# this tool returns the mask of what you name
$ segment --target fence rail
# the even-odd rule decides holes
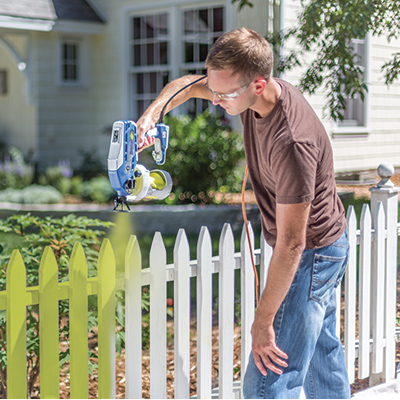
[[[251,249],[247,241],[245,226],[241,231],[240,252],[235,252],[234,236],[230,224],[225,224],[220,236],[218,255],[213,256],[210,232],[206,227],[202,227],[197,244],[197,260],[190,260],[189,243],[184,229],[179,230],[175,244],[172,264],[168,264],[165,246],[160,232],[155,234],[150,251],[149,268],[142,269],[142,256],[137,237],[131,236],[126,250],[124,275],[116,275],[115,257],[109,240],[104,240],[98,258],[98,277],[88,278],[86,259],[81,245],[76,242],[69,264],[69,282],[57,282],[58,267],[50,247],[44,251],[39,269],[39,286],[27,288],[25,266],[18,251],[14,251],[7,269],[6,291],[0,292],[0,310],[6,310],[7,330],[7,378],[8,398],[26,398],[26,307],[39,303],[40,358],[47,361],[41,364],[40,378],[41,397],[59,397],[58,339],[58,301],[69,298],[70,306],[70,398],[88,398],[87,356],[88,342],[87,328],[88,308],[88,295],[97,294],[98,305],[98,398],[115,398],[115,291],[121,289],[125,290],[125,335],[126,341],[125,366],[126,398],[142,398],[142,286],[150,286],[150,398],[166,398],[167,350],[166,336],[167,322],[166,310],[167,282],[174,282],[174,398],[190,398],[190,367],[191,280],[196,278],[197,380],[197,398],[210,398],[216,391],[212,384],[213,359],[212,355],[213,275],[219,274],[218,301],[219,356],[217,393],[220,398],[231,398],[238,394],[238,383],[233,381],[234,319],[236,269],[240,270],[241,328],[241,370],[243,375],[251,347],[250,328],[254,317],[255,295],[254,279],[250,256],[252,251],[260,271],[260,291],[265,287],[272,250],[261,235],[259,249],[254,250],[254,234],[250,226]],[[356,376],[355,365],[358,361],[358,378],[370,378],[371,384],[395,378],[396,342],[396,302],[398,214],[398,188],[378,186],[372,190],[371,206],[364,205],[358,225],[354,207],[349,207],[347,216],[350,245],[350,258],[342,288],[338,287],[338,321],[344,315],[343,339],[350,382],[354,382]]]

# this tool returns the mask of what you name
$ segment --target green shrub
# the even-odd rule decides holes
[[[81,151],[82,160],[80,165],[74,172],[75,175],[81,176],[84,181],[88,181],[95,177],[97,177],[106,174],[105,164],[106,160],[99,157],[96,151]]]
[[[240,134],[233,132],[231,127],[218,116],[212,115],[209,111],[205,112],[193,119],[187,116],[177,117],[166,116],[166,122],[170,127],[170,133],[169,146],[165,165],[161,167],[170,173],[173,183],[173,195],[169,197],[170,202],[209,203],[216,202],[212,192],[239,192],[244,172],[237,166],[244,158],[243,138]]]
[[[60,202],[63,196],[58,190],[51,186],[42,186],[34,184],[23,189],[7,189],[0,192],[0,202],[7,202],[23,204],[49,204],[56,203]]]
[[[83,182],[80,195],[81,195],[83,199],[100,203],[107,203],[111,201],[116,195],[116,193],[112,187],[108,177],[104,176],[99,176],[87,181]]]

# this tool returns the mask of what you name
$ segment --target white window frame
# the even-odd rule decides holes
[[[87,39],[80,37],[60,37],[58,41],[57,50],[57,77],[58,85],[62,87],[83,87],[87,86]],[[64,59],[63,58],[63,46],[66,44],[71,44],[77,46],[77,79],[75,80],[64,79],[63,72]]]
[[[341,137],[339,138],[348,137],[359,137],[366,136],[371,132],[370,123],[370,95],[369,91],[365,92],[363,104],[364,110],[364,126],[355,126],[340,124],[335,121],[332,122],[332,128],[333,137]],[[365,79],[364,81],[368,87],[370,86],[371,66],[371,36],[372,35],[368,34],[365,39],[365,60],[364,75]]]
[[[122,60],[122,75],[123,99],[127,99],[123,103],[122,107],[124,115],[128,118],[139,118],[141,115],[135,115],[137,112],[131,90],[132,86],[132,74],[134,70],[131,66],[130,62],[131,52],[129,43],[129,39],[130,26],[132,18],[147,15],[163,13],[167,13],[169,27],[179,27],[169,30],[170,39],[168,50],[168,64],[164,65],[169,72],[169,81],[175,79],[183,74],[183,50],[181,34],[183,24],[181,20],[181,14],[182,10],[215,7],[219,6],[224,7],[224,31],[232,30],[233,12],[233,8],[230,0],[206,0],[194,2],[187,0],[172,0],[168,5],[168,7],[162,6],[158,8],[145,5],[127,7],[121,10],[123,16],[122,20],[125,21],[121,25],[121,37],[124,44],[121,56]],[[171,113],[175,115],[185,113],[187,105],[183,105]],[[193,69],[198,69],[194,62]]]

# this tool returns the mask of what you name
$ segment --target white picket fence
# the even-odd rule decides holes
[[[231,398],[240,396],[240,382],[233,382],[234,310],[235,269],[240,269],[241,327],[241,376],[243,376],[251,349],[250,329],[254,317],[255,303],[255,287],[250,251],[254,251],[256,264],[260,267],[260,292],[264,288],[268,272],[268,266],[272,251],[261,234],[259,249],[254,250],[254,235],[250,225],[251,249],[248,244],[244,227],[242,231],[239,252],[235,252],[234,238],[230,224],[225,224],[220,236],[218,255],[213,256],[211,238],[207,227],[202,227],[197,244],[197,260],[190,260],[189,244],[184,230],[180,230],[176,239],[172,264],[167,264],[166,250],[160,233],[156,233],[150,251],[150,267],[142,270],[140,249],[136,238],[131,238],[125,260],[126,320],[126,398],[142,398],[142,336],[141,325],[142,317],[141,300],[142,286],[149,285],[150,295],[150,398],[166,398],[167,350],[166,331],[167,327],[166,310],[167,282],[174,281],[174,398],[190,398],[190,325],[191,313],[190,280],[195,276],[197,297],[195,307],[197,314],[197,398]],[[338,307],[338,321],[344,311],[344,334],[343,341],[350,382],[354,382],[356,375],[356,362],[358,362],[358,378],[370,378],[370,385],[395,379],[396,364],[396,317],[397,239],[399,234],[398,213],[398,190],[387,179],[371,190],[371,206],[364,205],[358,228],[354,207],[349,207],[347,216],[350,245],[350,258],[344,281],[345,289],[343,298],[338,287],[338,299],[343,307]],[[219,274],[218,305],[219,355],[217,388],[212,388],[212,356],[213,274]]]

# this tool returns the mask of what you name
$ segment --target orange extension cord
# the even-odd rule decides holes
[[[259,280],[257,270],[255,264],[254,256],[253,251],[251,251],[252,246],[251,245],[250,233],[249,232],[246,212],[245,207],[245,188],[247,180],[248,174],[248,167],[246,164],[245,174],[243,182],[242,191],[242,212],[245,225],[251,257],[254,272],[256,289],[256,304],[258,307],[259,301]]]

